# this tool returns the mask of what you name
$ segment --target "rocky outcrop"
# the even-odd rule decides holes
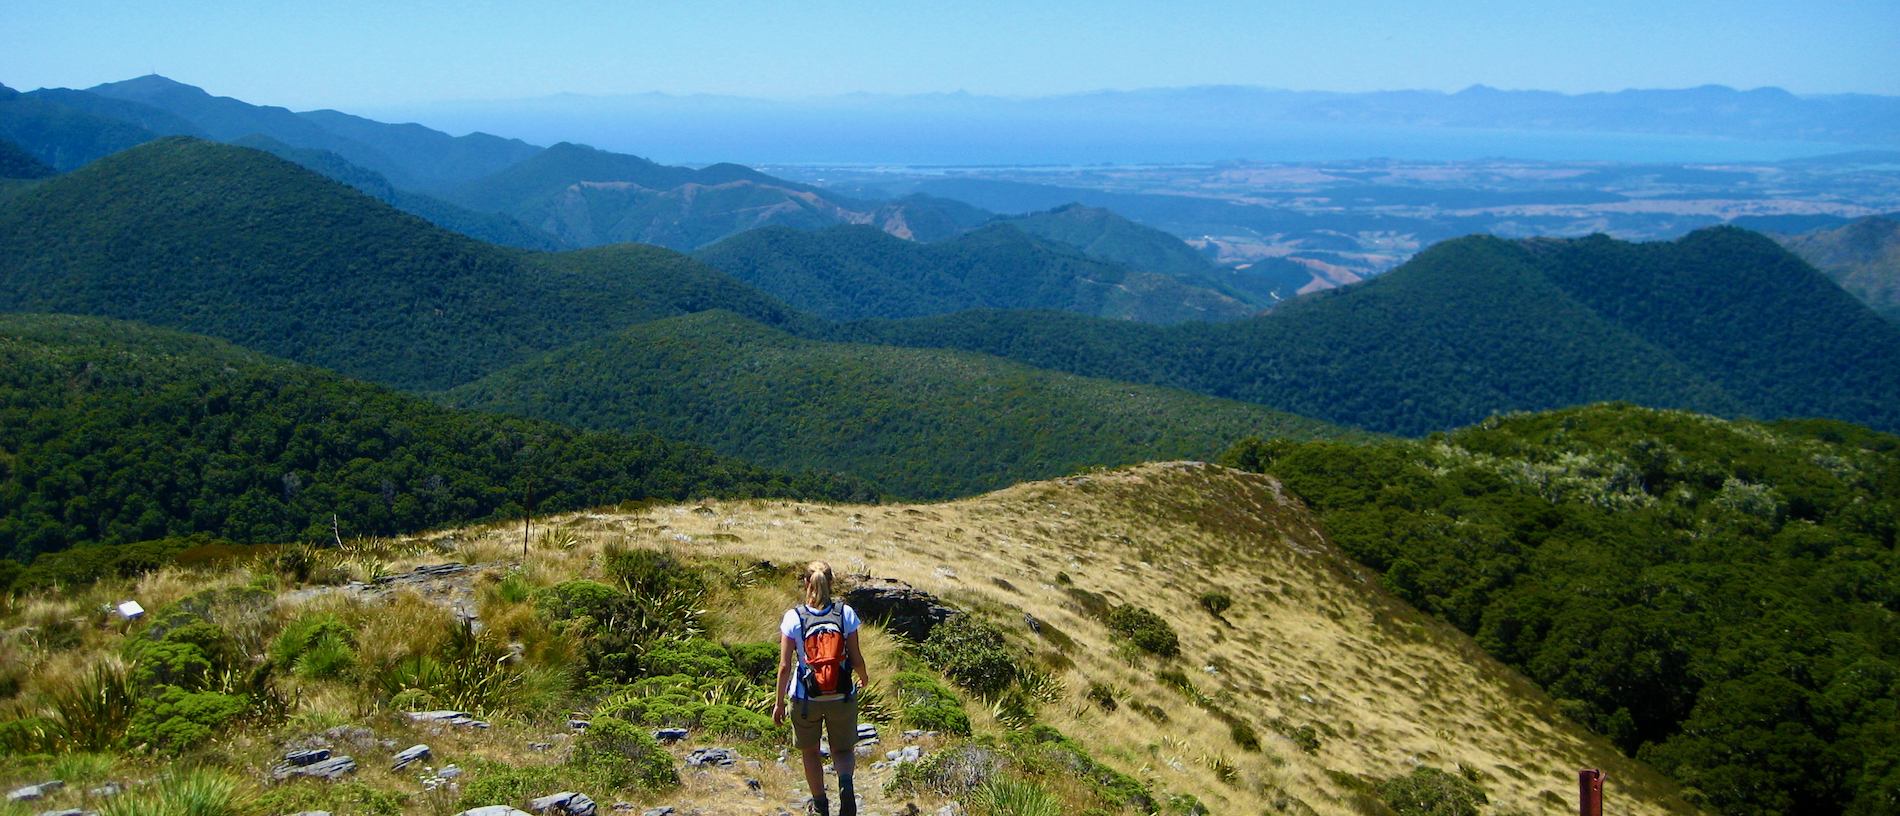
[[[854,609],[863,620],[880,623],[890,630],[897,632],[914,641],[924,641],[937,625],[961,612],[944,604],[934,595],[916,589],[902,581],[865,575],[851,575],[849,588],[844,595],[844,601]]]

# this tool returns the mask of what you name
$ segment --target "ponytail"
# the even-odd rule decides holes
[[[833,572],[831,566],[823,561],[812,561],[807,566],[803,581],[803,588],[805,604],[814,609],[824,609],[832,603],[832,590]]]

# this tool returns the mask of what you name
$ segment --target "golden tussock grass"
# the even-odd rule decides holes
[[[989,620],[1008,634],[1024,665],[1050,674],[1036,716],[1084,745],[1096,758],[1150,784],[1158,795],[1192,793],[1218,814],[1277,813],[1290,795],[1323,816],[1361,813],[1361,782],[1402,775],[1420,764],[1479,777],[1498,813],[1560,814],[1573,807],[1577,769],[1596,766],[1609,771],[1613,814],[1692,813],[1669,782],[1563,718],[1546,696],[1460,634],[1383,593],[1372,574],[1332,548],[1307,512],[1270,478],[1198,463],[1164,463],[1012,487],[980,497],[934,505],[836,506],[790,501],[703,501],[536,518],[524,557],[520,523],[484,525],[411,538],[362,541],[320,557],[359,581],[451,559],[483,567],[466,596],[490,631],[518,641],[536,664],[567,659],[527,602],[500,596],[504,579],[539,587],[583,577],[601,579],[602,556],[611,546],[671,549],[716,576],[705,619],[709,636],[726,641],[775,641],[778,618],[796,596],[796,568],[811,559],[827,559],[837,572],[899,579]],[[386,772],[385,755],[415,742],[429,743],[443,762],[486,758],[520,765],[556,762],[563,747],[540,753],[525,746],[548,739],[549,724],[501,718],[490,731],[419,726],[376,707],[371,690],[314,681],[294,686],[293,725],[270,733],[237,731],[218,750],[257,766],[282,749],[272,741],[341,720],[369,725],[400,745],[362,749],[363,781],[416,790],[412,774]],[[108,583],[77,598],[37,597],[14,605],[0,655],[34,660],[22,683],[35,689],[77,678],[117,636],[106,619],[82,606],[130,592],[152,609],[205,587],[249,583],[249,572],[207,576],[167,569],[128,585]],[[378,600],[305,591],[258,618],[258,633],[309,612],[333,611],[355,628],[359,661],[379,665],[435,649],[455,626],[446,595],[399,593]],[[769,795],[734,788],[735,775],[683,772],[683,790],[659,798],[710,813],[774,812],[804,786],[797,773],[767,758],[755,772]],[[1150,609],[1167,618],[1181,639],[1181,656],[1165,660],[1136,652],[1088,613],[1085,593]],[[86,619],[85,648],[54,655],[19,634],[34,619]],[[862,636],[874,680],[885,679],[907,662],[894,637],[872,626]],[[1091,801],[1077,780],[1045,780],[1068,812]],[[1245,721],[1259,736],[1258,752],[1236,745],[1225,717]],[[1004,729],[984,701],[966,705],[979,732]],[[1196,603],[1208,590],[1227,593],[1234,605],[1217,619]],[[1107,712],[1084,696],[1095,684],[1113,689],[1118,708]],[[1164,669],[1190,678],[1195,698],[1156,679]],[[1288,737],[1305,727],[1318,738],[1312,753]],[[431,543],[446,535],[456,541],[450,554]],[[412,812],[435,812],[428,801],[415,799]],[[880,784],[866,769],[861,793]]]

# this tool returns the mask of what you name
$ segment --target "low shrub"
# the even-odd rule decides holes
[[[1212,615],[1218,618],[1223,616],[1224,612],[1232,607],[1232,598],[1223,592],[1211,591],[1200,595],[1198,601],[1201,606]]]
[[[460,806],[468,809],[497,805],[505,805],[517,808],[526,808],[532,799],[557,791],[572,789],[565,786],[569,783],[563,768],[556,766],[511,766],[500,762],[478,760],[463,764],[468,778],[463,782]]]
[[[192,692],[177,686],[161,686],[153,696],[138,707],[131,719],[127,738],[134,744],[148,744],[162,750],[174,750],[202,743],[248,708],[247,701],[239,696],[207,691]]]
[[[747,741],[758,739],[777,730],[770,716],[731,704],[713,704],[705,707],[699,714],[699,724],[702,729],[719,735]]]
[[[1400,816],[1478,816],[1481,807],[1489,802],[1487,797],[1477,785],[1463,777],[1425,766],[1418,766],[1410,774],[1389,779],[1378,785],[1378,791],[1387,806]]]
[[[1118,709],[1118,704],[1113,689],[1098,682],[1092,682],[1085,693],[1085,698],[1099,706],[1103,711],[1112,713]]]
[[[903,712],[903,724],[910,729],[926,731],[934,731],[957,736],[969,736],[972,732],[972,723],[967,713],[960,708],[946,707],[927,707],[915,709],[908,709]]]
[[[623,720],[611,719],[597,720],[577,737],[567,765],[597,769],[605,773],[614,787],[634,787],[656,789],[677,785],[679,780],[671,754],[664,750],[648,731]]]
[[[1171,816],[1206,816],[1210,811],[1195,795],[1184,793],[1168,795],[1165,812]]]
[[[1146,652],[1165,657],[1172,657],[1179,653],[1179,638],[1166,620],[1151,611],[1132,605],[1119,605],[1110,610],[1105,617],[1105,622],[1111,630],[1127,638],[1136,646]]]
[[[995,748],[974,742],[965,742],[928,754],[919,761],[899,764],[896,772],[885,787],[886,794],[893,796],[910,796],[928,793],[950,798],[962,799],[999,773],[1007,763],[1004,754]]]
[[[755,642],[727,644],[726,649],[735,670],[749,680],[758,683],[770,684],[774,681],[780,656],[780,647],[778,643]]]
[[[551,620],[562,621],[586,617],[601,621],[609,619],[625,597],[624,593],[614,587],[595,581],[581,579],[560,583],[536,592],[533,597],[537,609]]]
[[[736,676],[738,672],[727,649],[719,644],[699,638],[675,642],[652,644],[639,661],[645,673],[651,676],[684,675],[706,678]]]
[[[986,697],[999,693],[1017,678],[1016,657],[1011,652],[1003,635],[995,629],[977,620],[971,614],[958,614],[936,626],[927,639],[917,645],[916,649],[923,658],[957,684]]]
[[[1319,736],[1312,725],[1294,726],[1284,719],[1276,718],[1269,723],[1272,727],[1307,753],[1316,754],[1321,746]]]
[[[605,554],[603,567],[605,572],[614,578],[631,594],[652,597],[678,593],[697,595],[703,593],[706,584],[699,572],[672,553],[658,550],[609,548]]]
[[[907,728],[964,736],[972,732],[971,722],[957,697],[929,676],[913,672],[899,672],[890,678],[893,697]]]

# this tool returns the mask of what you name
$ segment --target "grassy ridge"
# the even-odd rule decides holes
[[[0,554],[21,560],[74,545],[122,543],[201,533],[239,542],[281,542],[409,531],[518,513],[525,494],[541,509],[576,508],[648,497],[680,499],[697,494],[865,496],[867,491],[842,480],[775,474],[723,458],[697,445],[670,443],[652,435],[585,432],[554,424],[445,409],[420,399],[194,336],[89,318],[0,316],[0,532]]]
[[[639,320],[722,306],[777,325],[799,318],[783,306],[675,252],[639,245],[551,255],[499,248],[441,229],[301,167],[258,151],[177,137],[125,151],[23,193],[0,209],[0,311],[77,313],[140,321],[218,337],[262,352],[409,389],[440,389]]]
[[[1234,438],[1254,434],[1310,439],[1358,435],[1346,430],[1267,409],[1163,389],[1074,377],[967,353],[887,348],[804,340],[721,311],[642,324],[538,359],[448,392],[453,404],[553,420],[599,429],[650,429],[668,438],[694,441],[770,467],[827,469],[861,476],[905,497],[942,498],[998,488],[1020,481],[1062,475],[1084,467],[1162,459],[1211,457]]]
[[[1595,728],[1627,753],[1654,764],[1723,813],[1874,813],[1900,793],[1900,715],[1894,683],[1900,676],[1900,559],[1895,558],[1900,501],[1900,438],[1837,422],[1816,420],[1763,424],[1614,404],[1498,418],[1423,442],[1390,442],[1367,446],[1246,442],[1225,461],[1274,474],[1318,511],[1333,541],[1358,560],[1381,571],[1388,590],[1474,635],[1485,649],[1541,684],[1570,716]]]

